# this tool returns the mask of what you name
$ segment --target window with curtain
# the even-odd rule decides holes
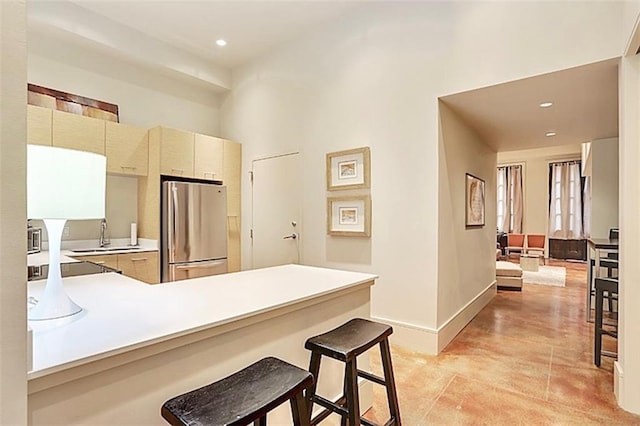
[[[549,236],[552,237],[566,239],[582,239],[584,235],[583,220],[583,179],[581,176],[581,167],[579,161],[570,162],[550,163],[550,190],[549,213]]]
[[[512,233],[521,233],[522,229],[523,206],[522,187],[522,165],[500,166],[497,171],[497,227],[499,232]]]
[[[498,231],[502,231],[505,216],[506,212],[506,168],[500,167],[497,174],[497,223]]]

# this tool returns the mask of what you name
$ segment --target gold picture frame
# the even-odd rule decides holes
[[[369,147],[362,147],[343,151],[328,153],[326,155],[326,168],[327,190],[331,191],[338,190],[370,188],[370,151]]]
[[[485,181],[468,173],[466,174],[465,191],[465,223],[466,227],[481,227],[485,225]]]
[[[346,236],[367,237],[371,237],[371,199],[369,195],[362,196],[340,197],[331,197],[327,199],[327,234],[333,236]]]

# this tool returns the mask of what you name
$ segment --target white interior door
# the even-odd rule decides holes
[[[298,153],[294,153],[252,161],[252,268],[259,268],[301,262],[300,245],[302,196]]]

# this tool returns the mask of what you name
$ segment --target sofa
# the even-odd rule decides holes
[[[497,288],[500,290],[508,290],[521,291],[523,280],[521,267],[517,264],[506,261],[496,261],[496,276]]]

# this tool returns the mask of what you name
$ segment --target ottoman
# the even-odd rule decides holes
[[[517,264],[505,261],[496,261],[496,276],[497,288],[501,290],[510,290],[521,291],[523,282],[522,275],[522,268]]]

